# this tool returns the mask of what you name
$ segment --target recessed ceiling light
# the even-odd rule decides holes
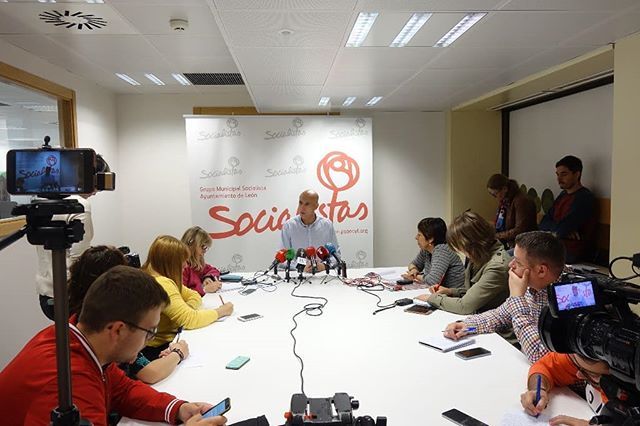
[[[86,0],[87,3],[92,4],[103,4],[104,2],[104,0]]]
[[[430,13],[414,13],[402,29],[398,34],[390,45],[390,47],[404,47],[422,27],[430,18],[433,15]]]
[[[181,84],[186,86],[191,85],[191,82],[185,77],[181,74],[177,73],[172,73],[173,78]]]
[[[145,77],[157,85],[165,85],[165,83],[153,74],[149,73],[144,73]]]
[[[378,103],[384,97],[380,96],[375,96],[377,97],[372,97],[366,104],[366,106],[372,106]]]
[[[128,83],[135,86],[140,85],[140,83],[135,80],[127,75],[125,74],[120,73],[116,73],[116,76]]]
[[[278,33],[283,36],[287,37],[293,34],[294,32],[293,30],[284,28],[280,30],[279,29]]]
[[[56,3],[56,0],[38,0],[38,2],[43,3]]]
[[[447,33],[437,42],[434,45],[434,47],[447,47],[468,30],[488,13],[469,13],[463,18]]]
[[[321,97],[318,104],[320,106],[326,106],[328,105],[330,101],[330,97]]]
[[[356,97],[352,97],[354,96],[350,97],[347,97],[344,101],[342,105],[346,107],[350,106],[356,99]]]
[[[378,12],[371,12],[369,13],[361,12],[358,17],[353,27],[348,40],[345,46],[348,47],[359,47],[364,42],[378,15]]]

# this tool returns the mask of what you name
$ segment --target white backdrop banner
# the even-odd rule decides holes
[[[313,189],[320,194],[319,214],[331,220],[336,231],[343,258],[350,267],[373,267],[372,168],[372,124],[370,118],[348,118],[317,116],[185,116],[188,156],[192,222],[208,231],[214,240],[214,247],[207,255],[207,261],[215,266],[233,271],[245,271],[262,270],[269,266],[280,246],[280,230],[287,220],[296,215],[299,194],[306,189]]]

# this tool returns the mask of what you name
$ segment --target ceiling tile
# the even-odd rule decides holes
[[[405,0],[358,0],[357,10],[370,11],[380,11],[389,10],[415,12],[420,11],[434,12],[441,11],[458,11],[467,12],[491,10],[503,4],[505,0]]]
[[[430,68],[448,68],[452,69],[463,68],[510,68],[545,50],[542,48],[517,48],[483,47],[471,48],[459,47],[458,45],[443,49],[443,54],[428,64]]]
[[[414,75],[417,70],[385,69],[387,68],[371,68],[367,70],[343,70],[338,67],[334,67],[329,75],[326,84],[335,86],[340,85],[398,85]]]
[[[170,26],[169,21],[172,19],[184,19],[188,21],[188,28],[180,35],[214,35],[222,39],[222,37],[214,18],[213,14],[208,6],[184,5],[180,4],[167,6],[161,5],[157,5],[152,7],[136,4],[117,4],[113,5],[140,33],[148,35],[157,34],[175,34],[176,32]]]
[[[434,13],[424,26],[416,34],[408,44],[409,47],[418,46],[433,46],[438,41],[466,15],[463,13]]]
[[[630,13],[622,13],[603,23],[595,25],[584,31],[579,32],[568,39],[560,43],[560,46],[600,46],[615,42],[615,41],[640,31],[640,9],[636,12]]]
[[[335,47],[339,46],[346,31],[351,16],[350,12],[306,11],[294,12],[260,11],[222,11],[221,19],[227,31],[231,46],[246,47]],[[280,34],[281,29],[291,31],[288,35]]]
[[[356,0],[213,0],[217,9],[225,10],[234,9],[261,9],[266,10],[270,9],[287,10],[297,9],[310,10],[353,10],[356,4]]]
[[[193,56],[185,57],[180,56],[176,57],[172,57],[170,61],[172,71],[181,73],[198,72],[234,73],[240,72],[239,71],[234,61],[231,57],[215,57]]]
[[[388,11],[379,14],[375,21],[361,47],[388,47],[413,14],[406,12],[394,12]],[[349,30],[350,31],[356,18],[354,18]]]
[[[336,59],[334,66],[343,69],[357,69],[364,70],[380,68],[399,69],[418,69],[431,61],[435,57],[443,52],[443,49],[429,47],[415,48],[410,47],[400,48],[372,47],[368,48],[341,48]]]
[[[185,35],[151,35],[145,36],[146,40],[160,53],[170,59],[177,56],[223,56],[232,57],[223,39],[217,36],[197,35]]]
[[[537,0],[533,1],[529,0],[512,0],[501,9],[506,10],[548,10],[565,11],[614,10],[621,10],[638,5],[637,0]]]
[[[405,84],[409,87],[421,86],[435,83],[441,86],[455,88],[460,88],[468,86],[477,82],[494,76],[504,70],[500,68],[479,68],[443,69],[435,69],[427,68]]]

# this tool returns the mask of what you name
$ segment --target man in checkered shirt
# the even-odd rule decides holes
[[[469,327],[475,327],[478,333],[491,333],[512,327],[522,350],[532,364],[549,352],[540,339],[537,325],[542,308],[548,304],[547,287],[558,279],[564,268],[565,256],[564,248],[560,240],[551,233],[540,231],[533,231],[519,234],[515,240],[514,256],[509,265],[509,283],[510,295],[502,305],[495,309],[479,314],[469,316],[462,321],[449,324],[443,333],[446,337],[456,340],[466,335]]]

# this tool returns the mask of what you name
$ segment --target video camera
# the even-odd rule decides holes
[[[640,350],[640,319],[630,310],[629,303],[636,304],[640,302],[640,287],[601,275],[592,275],[574,276],[569,281],[556,283],[549,287],[549,306],[544,308],[541,314],[538,326],[541,339],[549,350],[560,353],[575,353],[591,359],[605,361],[609,366],[611,375],[602,376],[600,385],[609,400],[601,413],[600,424],[630,425],[640,421]]]
[[[353,411],[359,407],[359,402],[346,393],[336,393],[333,397],[321,398],[309,398],[303,393],[292,395],[290,411],[284,415],[287,419],[286,426],[310,425],[319,426],[387,426],[387,421],[386,417],[377,417],[375,421],[369,416],[353,417]]]
[[[36,195],[44,198],[59,199],[69,195],[90,194],[98,191],[115,189],[115,174],[111,172],[107,163],[92,149],[72,149],[54,148],[49,146],[50,138],[46,135],[42,148],[9,150],[6,157],[7,171],[7,191],[14,195]]]

